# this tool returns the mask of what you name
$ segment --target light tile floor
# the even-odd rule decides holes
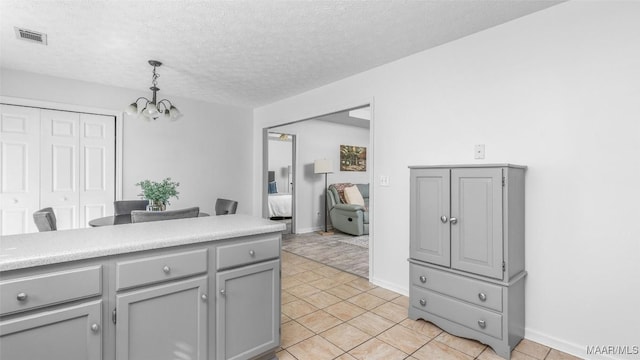
[[[449,334],[431,323],[420,320],[414,321],[407,318],[408,297],[373,285],[368,280],[288,252],[282,251],[282,324],[281,347],[277,354],[280,360],[351,360],[355,359],[378,360],[408,359],[412,360],[459,359],[501,360],[492,349],[476,341],[457,337]],[[512,360],[574,360],[578,358],[525,339],[512,352]]]

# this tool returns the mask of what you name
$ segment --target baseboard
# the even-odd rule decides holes
[[[555,349],[578,357],[583,359],[596,360],[623,360],[638,359],[638,354],[630,355],[620,355],[616,356],[612,355],[605,355],[587,354],[587,345],[582,345],[569,342],[529,328],[525,328],[525,338],[532,341],[536,342]],[[589,344],[589,346],[602,346],[605,344]]]
[[[409,296],[409,291],[408,289],[399,287],[395,284],[382,280],[378,279],[374,277],[372,277],[368,280],[375,285],[395,292],[405,296]]]
[[[320,230],[324,230],[324,226],[319,226],[321,227],[301,228],[297,228],[296,230],[296,234],[302,234],[320,231]]]

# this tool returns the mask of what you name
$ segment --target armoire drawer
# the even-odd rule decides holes
[[[502,300],[502,287],[497,285],[466,277],[411,263],[410,269],[412,284],[421,287],[491,309],[498,311],[502,311],[503,307]]]
[[[273,237],[254,240],[246,242],[219,246],[217,248],[217,256],[216,260],[218,270],[223,269],[240,266],[276,258],[280,256],[280,236],[273,236]]]
[[[0,282],[0,315],[4,315],[75,300],[96,296],[102,293],[102,266],[87,267],[21,278]]]
[[[491,336],[497,339],[502,339],[502,315],[449,297],[438,294],[415,285],[411,285],[410,305],[418,309],[449,320],[471,329]]]
[[[207,272],[207,248],[197,250],[172,254],[149,257],[119,262],[116,265],[116,290],[120,290],[133,287],[146,285]]]

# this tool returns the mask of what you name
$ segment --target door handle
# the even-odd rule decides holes
[[[452,225],[453,225],[457,224],[458,220],[457,218],[453,217],[452,216],[449,220]]]

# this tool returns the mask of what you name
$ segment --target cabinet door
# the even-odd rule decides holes
[[[477,274],[502,279],[503,242],[502,221],[502,168],[495,169],[477,168],[475,169],[453,169],[451,173],[452,178],[451,201],[451,217],[456,218],[457,222],[451,222],[451,267],[457,269]]]
[[[102,358],[101,300],[74,306],[66,307],[59,309],[39,312],[35,314],[0,322],[0,359],[20,359],[39,360],[54,359],[77,360],[98,360]]]
[[[280,260],[274,260],[266,262],[218,273],[216,279],[218,290],[216,310],[217,319],[216,340],[217,355],[216,360],[244,360],[277,348],[280,342]]]
[[[117,322],[116,327],[116,356],[117,360],[182,359],[203,360],[207,358],[207,276],[167,283],[162,285],[116,295]]]
[[[450,266],[450,226],[448,220],[450,213],[450,169],[421,169],[411,171],[411,203],[410,220],[411,258],[445,266]]]

